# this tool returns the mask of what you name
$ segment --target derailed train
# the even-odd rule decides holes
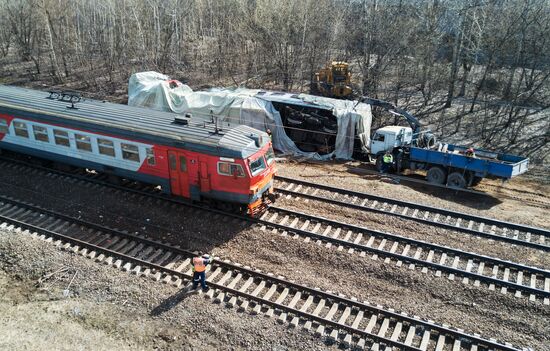
[[[92,100],[85,100],[75,93],[55,91],[47,92],[0,85],[0,148],[48,160],[60,164],[91,169],[118,177],[161,186],[163,192],[193,200],[212,202],[225,208],[238,209],[253,214],[260,212],[273,198],[273,179],[275,172],[274,156],[269,135],[245,125],[223,130],[213,124],[202,121],[198,122],[170,113]]]

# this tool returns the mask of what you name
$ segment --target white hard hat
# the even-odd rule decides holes
[[[206,254],[205,253],[202,257],[202,258],[207,259],[211,258],[210,257],[210,255]]]

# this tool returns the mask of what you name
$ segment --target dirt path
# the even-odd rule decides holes
[[[131,275],[109,268],[77,255],[63,252],[48,243],[12,231],[0,230],[0,350],[50,350],[54,344],[56,350],[94,349],[99,350],[239,350],[337,350],[336,346],[325,345],[309,333],[291,329],[277,323],[275,319],[254,316],[218,305],[198,294],[181,294],[178,289]],[[63,294],[72,280],[67,294]]]

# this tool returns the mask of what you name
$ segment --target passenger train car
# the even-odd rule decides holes
[[[269,135],[247,126],[241,126],[222,130],[214,124],[203,121],[195,122],[172,113],[156,111],[124,105],[91,100],[83,100],[77,94],[57,91],[45,92],[0,85],[0,148],[64,164],[90,169],[127,179],[160,185],[164,192],[194,200],[220,203],[233,207],[241,207],[253,215],[265,207],[273,193],[273,178],[275,171],[274,156]]]

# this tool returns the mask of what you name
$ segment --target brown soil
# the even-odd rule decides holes
[[[275,319],[254,316],[218,305],[198,294],[183,294],[176,288],[137,277],[93,262],[80,256],[63,252],[52,245],[26,235],[0,229],[0,339],[0,350],[50,350],[54,344],[56,350],[93,349],[104,350],[203,350],[292,350],[297,349],[336,350],[336,346],[326,345],[312,334],[277,323]]]
[[[187,248],[207,250],[220,257],[294,279],[310,286],[314,286],[355,297],[460,328],[510,342],[523,347],[532,347],[538,350],[548,349],[550,324],[550,307],[508,294],[493,292],[484,287],[476,287],[442,277],[436,277],[431,273],[425,274],[368,257],[362,257],[289,237],[260,230],[243,223],[235,223],[222,218],[211,217],[180,206],[171,206],[142,200],[126,193],[115,192],[79,183],[71,183],[47,177],[21,177],[15,170],[5,169],[0,175],[0,193],[20,198],[51,208],[133,232],[145,233],[153,238],[164,239]],[[294,166],[280,165],[280,173],[290,172],[312,174],[319,168],[302,165]],[[367,186],[398,191],[407,193],[404,188],[369,181]],[[229,312],[223,317],[239,321],[225,321],[222,323],[241,323],[242,315]],[[364,180],[349,174],[350,183],[359,188]],[[546,254],[536,253],[536,257],[531,262],[547,263]],[[343,177],[335,179],[340,184],[348,184],[344,174],[328,171]],[[186,300],[180,304],[182,309],[197,309]],[[156,295],[157,285],[147,282],[142,282],[150,288]],[[237,338],[230,329],[223,334],[230,338]],[[319,177],[313,180],[329,183],[328,178]],[[494,251],[496,256],[506,254],[504,249]],[[219,309],[207,304],[213,314]],[[454,246],[462,247],[458,241],[449,241]],[[260,318],[259,323],[268,323],[270,331],[272,325]],[[106,269],[98,266],[99,272]],[[403,234],[413,235],[408,231]]]

